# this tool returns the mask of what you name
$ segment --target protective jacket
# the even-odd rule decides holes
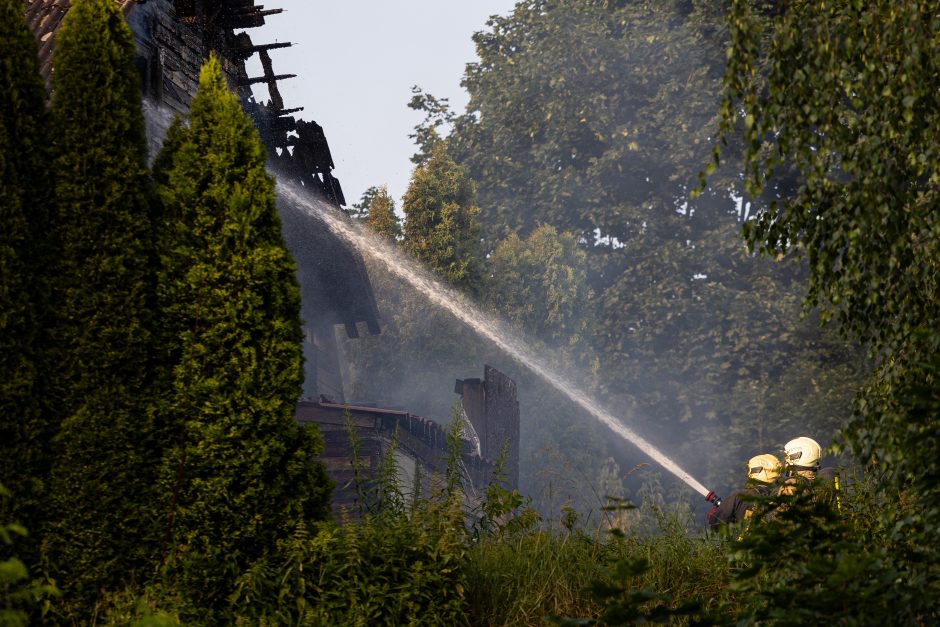
[[[710,529],[716,530],[723,524],[742,522],[749,519],[755,506],[755,502],[742,499],[743,495],[766,497],[771,495],[771,485],[749,482],[746,487],[733,493],[708,515],[708,522]]]
[[[780,496],[790,496],[796,494],[801,485],[803,489],[812,490],[816,479],[816,468],[811,468],[791,467],[788,472],[786,477],[778,489],[777,494]]]

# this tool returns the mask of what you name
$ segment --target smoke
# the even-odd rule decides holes
[[[160,103],[148,98],[143,98],[142,109],[145,121],[145,128],[148,147],[148,165],[152,165],[162,146],[167,132],[178,114],[171,109]]]
[[[363,233],[348,222],[334,215],[331,209],[320,201],[312,199],[302,190],[291,184],[279,182],[277,191],[284,201],[303,208],[328,223],[329,227],[363,254],[384,264],[387,270],[405,280],[433,303],[436,307],[447,311],[494,345],[549,383],[571,401],[652,458],[661,466],[700,494],[705,495],[708,490],[650,442],[622,423],[594,400],[588,397],[573,383],[550,369],[549,360],[537,354],[532,347],[518,337],[503,322],[481,311],[460,294],[442,285],[427,272],[401,254],[387,243]]]
[[[336,210],[309,198],[304,189],[278,182],[278,189],[282,202],[286,200],[288,215],[280,202],[282,216],[291,216],[285,223],[286,232],[297,219],[295,208],[301,208],[312,228],[328,228],[355,246],[366,258],[377,295],[392,299],[380,304],[385,326],[395,331],[426,334],[427,351],[395,355],[393,363],[361,365],[380,352],[373,349],[388,339],[388,334],[340,343],[347,354],[347,374],[355,389],[368,389],[382,396],[364,400],[381,401],[384,406],[403,406],[420,415],[444,417],[456,399],[452,391],[454,378],[480,376],[483,363],[490,363],[518,380],[521,388],[529,393],[522,401],[524,427],[523,441],[534,436],[526,430],[566,431],[566,442],[594,441],[588,450],[604,449],[607,438],[592,427],[593,417],[636,446],[693,489],[705,495],[706,489],[673,461],[582,392],[574,376],[558,374],[566,367],[548,354],[539,354],[503,322],[482,312],[457,293],[440,285],[436,279],[385,243],[362,233],[336,215]],[[592,459],[581,468],[573,467],[569,453],[556,445],[538,448],[522,446],[522,469],[546,473],[559,494],[583,495],[586,486],[596,483],[596,476],[582,476],[603,460]],[[178,114],[157,102],[144,100],[144,111],[151,163],[159,151],[167,131]],[[541,424],[539,420],[560,406],[571,407],[563,413],[569,424],[563,427]],[[362,377],[377,375],[379,379],[362,386]],[[595,493],[595,505],[602,504],[605,495]],[[289,232],[284,236],[293,246],[298,244]],[[334,292],[342,294],[343,286],[331,286]],[[481,343],[477,337],[483,337],[490,343]],[[401,324],[413,328],[394,329]]]

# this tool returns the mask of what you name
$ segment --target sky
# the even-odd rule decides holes
[[[265,3],[265,8],[284,8],[284,13],[267,17],[265,26],[248,31],[255,44],[290,41],[295,46],[270,51],[276,74],[297,74],[295,78],[278,83],[286,108],[305,107],[296,117],[317,122],[324,128],[335,166],[334,175],[340,179],[348,205],[358,201],[368,186],[385,184],[399,206],[414,167],[409,159],[416,149],[409,135],[424,116],[407,107],[413,84],[440,98],[448,98],[455,111],[462,112],[469,98],[460,86],[466,63],[477,60],[472,34],[484,29],[489,15],[510,13],[516,0],[343,0],[329,3],[316,0],[279,0]],[[260,64],[248,64],[249,76],[261,76]],[[255,96],[267,101],[267,90],[261,86]]]

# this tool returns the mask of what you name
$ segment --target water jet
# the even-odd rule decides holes
[[[279,178],[277,189],[280,200],[304,211],[325,224],[337,235],[346,241],[356,250],[380,263],[392,274],[404,280],[431,301],[434,305],[447,311],[494,345],[548,383],[617,434],[650,456],[665,469],[704,497],[711,492],[651,443],[624,424],[595,400],[585,397],[574,383],[551,369],[547,360],[540,356],[502,321],[482,310],[457,291],[446,286],[427,271],[386,242],[363,231],[336,213],[334,208],[322,200],[312,197],[305,189]]]

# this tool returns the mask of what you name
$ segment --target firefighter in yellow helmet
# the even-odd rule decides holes
[[[822,449],[816,441],[808,437],[802,436],[789,441],[784,448],[785,478],[778,491],[779,496],[787,496],[795,494],[800,486],[812,486],[817,476]]]
[[[747,482],[745,488],[734,492],[708,514],[708,523],[711,530],[716,530],[723,524],[735,523],[748,521],[752,517],[755,502],[741,498],[746,495],[754,497],[766,497],[771,495],[773,484],[781,473],[782,467],[780,460],[774,454],[763,454],[752,457],[747,463]]]

